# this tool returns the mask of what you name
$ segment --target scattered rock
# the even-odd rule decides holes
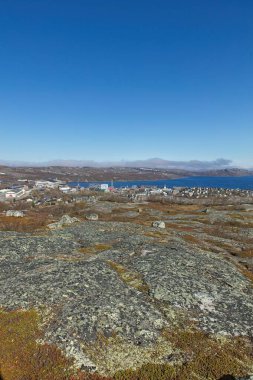
[[[48,310],[49,317],[45,329],[45,341],[56,345],[69,356],[74,356],[77,366],[86,370],[108,371],[136,367],[153,360],[153,353],[160,351],[159,363],[189,360],[187,356],[180,356],[165,342],[157,349],[163,331],[186,319],[194,322],[202,331],[219,336],[252,336],[253,314],[253,293],[251,281],[238,270],[239,266],[222,255],[201,249],[195,244],[186,244],[182,238],[184,231],[176,230],[167,223],[165,238],[161,240],[160,235],[151,225],[152,220],[157,219],[152,226],[158,228],[165,228],[165,216],[160,215],[147,219],[149,226],[135,223],[102,221],[75,224],[79,219],[65,215],[59,221],[49,226],[52,230],[40,234],[0,231],[0,306],[12,310],[43,306],[43,310]],[[180,226],[197,226],[195,234],[199,238],[207,238],[208,234],[201,234],[199,226],[201,220],[208,221],[214,212],[211,211],[209,215],[183,214],[168,216],[172,221]],[[247,239],[252,228],[241,228],[226,239],[212,236],[213,246],[224,243],[244,247],[240,241],[244,233]],[[86,211],[87,220],[97,220],[100,211],[93,218],[95,207]],[[101,343],[100,339],[110,342],[111,346],[101,347],[101,355],[96,351]],[[96,254],[84,254],[85,248],[92,248]],[[229,220],[230,213],[221,212],[225,221]],[[246,376],[235,380],[253,380],[252,376]],[[107,249],[99,251],[98,247],[111,246]],[[250,370],[245,369],[245,373],[249,374]],[[252,249],[250,245],[246,249]]]
[[[55,229],[60,228],[65,226],[69,226],[73,224],[74,223],[80,222],[80,220],[79,219],[75,217],[71,217],[68,215],[63,215],[61,219],[57,222],[49,224],[48,227],[51,229]]]
[[[152,224],[153,227],[158,228],[164,229],[166,228],[165,223],[166,222],[160,221],[154,221]]]
[[[253,205],[251,204],[244,204],[240,206],[242,207],[241,208],[246,211],[248,212],[249,211],[253,211]]]
[[[90,214],[86,215],[86,219],[90,221],[97,221],[98,219],[98,214],[92,213],[94,214]]]
[[[231,221],[231,217],[229,220],[229,218],[226,213],[227,212],[219,211],[214,211],[212,210],[208,212],[210,214],[209,219],[211,224],[217,224],[224,223],[226,221]]]
[[[11,217],[24,217],[24,212],[15,210],[9,210],[6,212],[6,216]]]

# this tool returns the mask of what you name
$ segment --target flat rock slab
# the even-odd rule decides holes
[[[253,330],[253,295],[252,286],[232,263],[226,261],[212,254],[204,252],[194,252],[188,249],[180,247],[162,249],[158,247],[155,251],[148,254],[143,257],[133,258],[131,265],[133,269],[142,274],[145,281],[148,285],[150,289],[150,294],[153,298],[164,302],[171,307],[181,310],[187,310],[192,318],[197,320],[202,328],[208,332],[220,334],[243,335],[252,335]]]

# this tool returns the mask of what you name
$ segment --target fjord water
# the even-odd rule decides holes
[[[113,184],[115,188],[138,186],[156,186],[160,188],[167,187],[173,187],[177,186],[188,187],[201,187],[220,188],[248,190],[253,190],[253,176],[229,177],[213,177],[207,176],[205,177],[198,176],[194,177],[190,177],[175,179],[156,180],[140,181],[114,181]],[[108,183],[110,186],[110,181],[105,181],[101,182],[72,182],[68,184],[72,186],[77,186],[78,184],[82,187],[88,187],[96,183]]]

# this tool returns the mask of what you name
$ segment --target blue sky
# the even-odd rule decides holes
[[[0,159],[12,160],[44,161],[59,158],[63,159],[130,160],[160,157],[171,160],[211,160],[221,157],[232,159],[236,164],[253,167],[253,0],[53,0],[0,0]]]

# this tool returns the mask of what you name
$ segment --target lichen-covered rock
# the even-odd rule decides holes
[[[177,235],[174,240],[170,237],[165,240],[167,231],[156,231],[151,227],[130,223],[91,221],[76,223],[71,219],[71,225],[63,229],[57,228],[39,235],[13,232],[0,232],[0,306],[11,309],[36,307],[49,312],[45,325],[45,339],[50,343],[55,343],[69,355],[74,355],[79,366],[88,367],[109,368],[112,364],[105,362],[118,363],[125,359],[127,364],[139,366],[146,360],[150,360],[163,331],[168,328],[185,319],[192,320],[205,331],[222,335],[252,335],[253,315],[253,291],[250,281],[240,273],[234,264],[210,252],[201,251],[194,246],[186,245]],[[110,353],[102,364],[95,361],[96,357],[89,349],[101,336],[105,339],[112,339],[115,335],[120,341],[121,350],[132,350],[135,355],[107,349]],[[95,248],[92,256],[85,253],[85,247],[96,247],[100,244],[112,247],[98,253]],[[159,360],[169,355],[171,348],[161,342]],[[164,237],[161,243],[157,237],[151,238],[152,234]],[[64,217],[61,227],[70,218]]]
[[[49,224],[48,227],[48,228],[53,229],[61,228],[62,227],[69,226],[80,221],[79,219],[75,217],[71,217],[68,215],[63,215],[61,219],[57,222]]]
[[[9,210],[6,212],[6,216],[11,217],[24,217],[24,212],[16,210]]]
[[[90,221],[97,221],[98,219],[98,214],[93,213],[91,214],[86,215],[86,219]]]
[[[128,211],[124,213],[123,212],[122,216],[128,218],[135,218],[139,216],[139,212],[133,211]]]
[[[165,229],[166,227],[165,222],[161,221],[154,221],[152,224],[153,227],[158,228]]]

